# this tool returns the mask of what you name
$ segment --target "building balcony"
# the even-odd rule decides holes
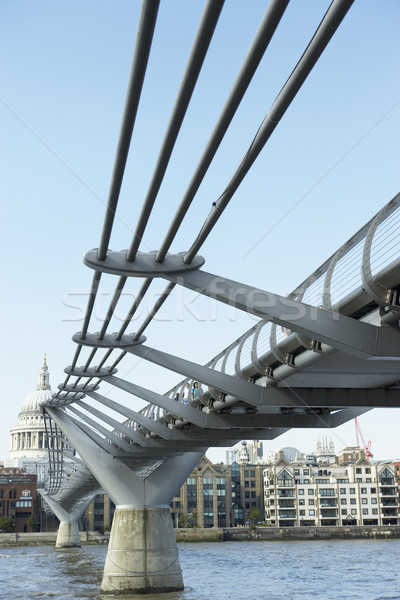
[[[281,510],[292,510],[296,507],[295,506],[293,501],[289,503],[291,504],[284,504],[278,503],[278,509]]]
[[[382,502],[380,503],[380,507],[384,509],[385,508],[389,507],[393,508],[397,508],[399,506],[398,502],[396,498],[392,498],[394,499],[388,501]]]
[[[337,511],[335,510],[322,510],[320,513],[320,518],[323,519],[327,518],[332,519],[332,518],[336,519],[338,518]]]
[[[294,489],[296,486],[294,482],[290,481],[286,481],[284,482],[279,482],[277,486],[279,490],[280,489],[287,489],[289,488]]]
[[[290,519],[292,520],[297,518],[296,511],[285,511],[284,513],[280,512],[278,516],[280,520],[283,519]]]
[[[319,504],[320,508],[333,508],[337,509],[338,505],[337,503],[337,499],[333,499],[329,500],[324,498],[322,499],[320,499],[320,503]]]
[[[384,509],[383,509],[381,514],[382,518],[385,518],[398,517],[399,515],[397,508],[387,509],[388,508]]]
[[[295,490],[285,490],[279,489],[278,492],[278,498],[295,498],[296,496]]]
[[[380,492],[381,497],[397,497],[397,491],[395,486],[389,488],[387,487],[381,489]]]

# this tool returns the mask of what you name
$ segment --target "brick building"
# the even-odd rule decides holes
[[[5,517],[9,517],[15,522],[15,532],[20,533],[30,531],[27,521],[30,516],[36,515],[37,507],[37,496],[36,489],[37,475],[26,473],[22,468],[0,468],[0,516]]]

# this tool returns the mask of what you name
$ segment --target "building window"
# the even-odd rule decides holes
[[[309,479],[304,479],[303,482],[305,484],[309,484],[310,483]]]
[[[347,504],[347,502],[346,498],[342,498],[341,497],[340,502],[342,505]]]
[[[375,498],[371,498],[371,504],[377,504],[377,499]]]
[[[187,485],[196,485],[196,478],[188,478],[187,481]]]
[[[310,516],[315,516],[315,510],[311,510],[310,508],[309,513]]]
[[[367,504],[368,502],[367,498],[362,498],[362,504]]]
[[[213,477],[203,477],[203,484],[213,484]]]
[[[370,491],[371,494],[376,494],[376,488],[371,488]]]
[[[378,509],[374,508],[372,508],[372,514],[377,515],[378,513]]]
[[[249,477],[249,471],[248,470],[244,470],[244,477]]]
[[[308,489],[308,495],[314,495],[314,490],[312,489]]]
[[[250,473],[250,477],[255,477],[255,470],[251,470]]]
[[[361,488],[361,494],[367,494],[367,488]]]
[[[356,499],[352,499],[354,498],[350,499],[350,504],[351,504],[355,505],[356,503]]]
[[[368,515],[368,509],[364,508],[362,510],[362,514],[364,515]]]
[[[251,481],[250,483],[250,487],[253,488],[255,487],[255,481]]]
[[[300,495],[304,495],[304,489],[298,489],[298,494]]]
[[[299,499],[299,505],[304,505],[305,504],[305,500],[303,499]]]
[[[340,494],[346,494],[346,489],[344,488],[340,488]]]
[[[305,510],[299,510],[300,517],[301,516],[305,516]]]
[[[319,491],[321,496],[334,496],[335,494],[335,493],[334,489],[330,488],[321,488]]]
[[[356,478],[356,482],[358,483],[362,483],[362,478]]]
[[[357,513],[356,509],[351,509],[351,513],[352,515],[356,515]]]
[[[293,479],[289,473],[285,470],[284,470],[277,476],[278,487],[293,487]]]
[[[380,483],[384,485],[394,485],[394,477],[392,472],[387,468],[386,468],[380,473],[379,477]]]
[[[341,509],[341,514],[343,515],[347,515],[347,509]]]
[[[365,473],[367,474],[371,474],[371,468],[365,468]]]
[[[309,469],[303,469],[303,475],[309,475]]]
[[[300,474],[300,469],[294,469],[294,474],[295,476],[299,476]]]
[[[314,505],[314,499],[309,499],[308,501],[308,505]]]
[[[362,473],[362,469],[360,468],[356,468],[356,474],[361,474]]]
[[[350,494],[355,494],[355,488],[350,488],[349,490]]]

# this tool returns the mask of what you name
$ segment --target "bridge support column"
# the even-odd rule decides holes
[[[55,548],[81,547],[81,543],[79,529],[77,521],[61,521],[59,526],[57,538]]]
[[[169,508],[136,508],[124,505],[116,506],[101,588],[102,593],[149,594],[163,593],[182,590],[184,586],[174,531]]]
[[[96,443],[77,426],[62,409],[47,406],[46,410],[68,438],[104,490],[108,493],[117,507],[114,515],[102,585],[102,593],[133,594],[165,593],[184,589],[169,504],[207,449],[202,447],[192,451],[167,457],[160,460],[152,459],[150,467],[143,473],[143,466],[139,463],[137,472],[122,461],[117,459]],[[134,449],[131,458],[135,458]]]

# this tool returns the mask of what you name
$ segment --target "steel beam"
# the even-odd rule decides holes
[[[197,380],[226,394],[230,394],[247,403],[253,406],[259,406],[263,404],[263,399],[266,389],[233,376],[222,373],[168,353],[148,347],[140,344],[140,346],[125,347],[125,351],[140,357],[145,360],[186,376]],[[111,382],[116,381],[108,377],[104,377],[104,380]],[[193,409],[195,413],[199,411]]]
[[[364,358],[379,356],[400,357],[400,332],[392,327],[377,327],[338,313],[334,313],[270,292],[256,288],[202,271],[198,270],[176,275],[164,275],[166,279],[243,311],[282,326],[303,335],[319,341],[350,354]]]

